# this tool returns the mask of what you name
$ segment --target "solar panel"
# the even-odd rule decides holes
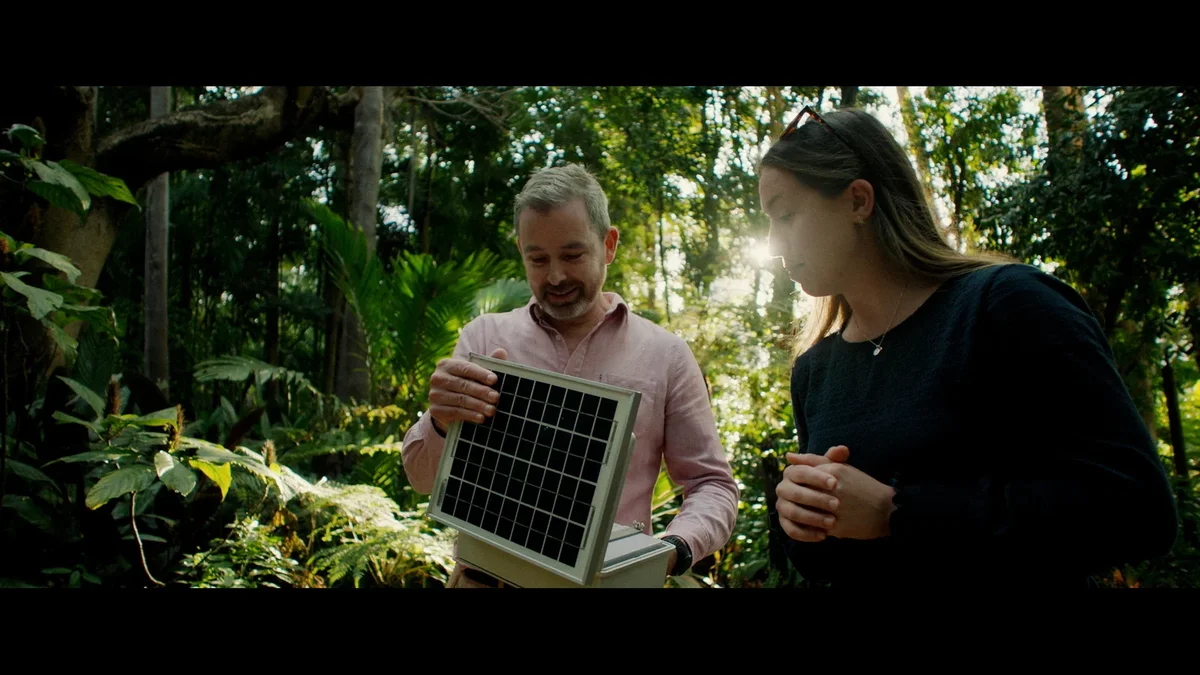
[[[450,424],[428,511],[432,518],[532,564],[586,586],[603,564],[632,446],[632,432],[641,396],[639,392],[471,353],[467,359],[496,373],[498,380],[493,386],[500,394],[496,414],[481,424],[457,421]]]

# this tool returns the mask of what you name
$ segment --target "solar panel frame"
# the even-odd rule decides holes
[[[497,403],[497,413],[482,425],[457,421],[450,423],[427,512],[432,519],[581,585],[587,585],[602,565],[634,442],[633,430],[642,394],[633,390],[472,353],[466,359],[500,375],[501,400]],[[532,521],[563,513],[568,508],[567,526],[584,519],[582,541],[573,565],[509,539],[521,527],[529,528],[526,544],[546,544],[544,534],[559,521],[552,519],[543,524],[543,539],[536,539]],[[457,493],[450,497],[471,503],[464,517],[443,508],[451,481],[468,496]],[[576,496],[590,492],[586,515],[579,512],[580,503],[559,498],[565,488]],[[527,474],[510,482],[513,470],[496,472],[506,457]],[[527,504],[531,483],[538,483],[536,509]],[[510,391],[512,382],[531,397],[523,403]],[[509,489],[522,488],[521,503],[514,506]],[[575,431],[583,428],[591,424],[590,438],[584,440]],[[496,528],[510,527],[505,537],[490,531],[482,525]],[[528,420],[533,408],[542,413],[537,425]],[[487,500],[480,499],[481,479],[487,480]],[[526,405],[525,416],[513,416],[515,406]],[[508,450],[497,458],[481,448]],[[564,434],[559,423],[571,423],[572,434]],[[576,475],[561,475],[555,469],[575,471]],[[502,437],[497,438],[495,430],[503,424]],[[480,440],[480,430],[487,430],[487,440]],[[611,421],[598,413],[611,411]],[[517,511],[514,518],[506,518],[505,512]],[[592,460],[602,453],[598,467]],[[596,478],[593,486],[587,476]]]

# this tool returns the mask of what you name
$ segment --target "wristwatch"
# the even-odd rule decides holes
[[[675,547],[677,554],[676,564],[674,569],[670,570],[669,575],[674,576],[680,575],[687,571],[692,565],[692,553],[686,541],[675,535],[666,535],[660,540],[670,543]]]

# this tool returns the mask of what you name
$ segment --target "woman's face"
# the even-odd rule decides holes
[[[769,248],[773,256],[781,257],[791,279],[800,284],[806,294],[816,297],[840,294],[845,278],[854,274],[856,261],[863,259],[864,236],[868,234],[866,228],[855,227],[870,213],[870,195],[864,195],[864,190],[870,193],[870,185],[864,181],[855,181],[840,195],[829,199],[801,183],[791,172],[766,166],[761,170],[759,190],[762,207],[770,219]]]

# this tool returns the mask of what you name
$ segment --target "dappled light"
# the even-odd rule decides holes
[[[600,181],[619,240],[603,285],[637,314],[686,343],[699,366],[722,446],[740,491],[735,527],[718,551],[662,582],[665,588],[813,588],[788,560],[773,497],[787,453],[800,448],[790,390],[796,336],[814,322],[816,299],[804,294],[767,243],[780,236],[760,204],[758,172],[764,154],[805,104],[823,113],[851,105],[876,115],[901,144],[923,193],[901,208],[928,203],[941,236],[961,253],[999,252],[1046,271],[1078,291],[1092,311],[1171,480],[1180,515],[1179,535],[1169,555],[1094,573],[1097,586],[1138,588],[1200,586],[1200,225],[1195,206],[1200,190],[1200,104],[1195,90],[1163,87],[229,87],[84,87],[16,86],[0,105],[0,337],[4,356],[0,482],[0,587],[141,588],[437,588],[451,583],[456,531],[426,517],[431,498],[405,466],[404,435],[429,414],[431,378],[471,322],[526,311],[534,295],[516,243],[514,203],[521,186],[541,167],[579,162]],[[655,483],[647,477],[651,535],[665,533],[686,499],[664,464]],[[670,386],[648,383],[648,409],[661,411]],[[979,401],[979,429],[1007,424]],[[480,351],[506,347],[506,336],[486,332]],[[1055,388],[1056,372],[1031,386]]]

